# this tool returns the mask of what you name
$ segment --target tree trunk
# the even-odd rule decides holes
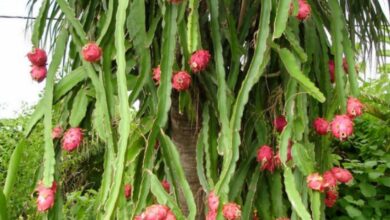
[[[181,114],[179,111],[179,103],[177,94],[173,94],[172,99],[172,103],[170,115],[171,115],[171,132],[172,140],[176,145],[180,154],[180,157],[182,164],[187,180],[189,183],[197,205],[197,219],[204,219],[203,210],[203,191],[201,186],[197,175],[196,162],[196,146],[199,129],[196,122],[191,122],[188,118],[186,114]],[[180,203],[182,210],[185,214],[188,214],[188,208],[185,201],[184,197],[181,192],[179,196]]]

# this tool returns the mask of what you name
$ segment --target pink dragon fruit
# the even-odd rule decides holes
[[[58,125],[58,127],[57,125],[54,129],[53,127],[52,134],[52,139],[57,139],[61,138],[63,131],[62,127]]]
[[[228,204],[224,204],[222,211],[224,217],[228,220],[236,220],[240,219],[241,215],[241,210],[240,206],[235,203],[226,203]]]
[[[82,54],[85,61],[92,62],[96,62],[100,60],[102,55],[102,50],[96,43],[92,42],[87,44],[82,48]]]
[[[332,188],[336,187],[337,183],[337,179],[336,178],[331,171],[327,171],[323,173],[323,184],[324,188]]]
[[[210,60],[211,56],[208,50],[198,50],[198,51],[194,52],[191,57],[189,61],[189,63],[191,70],[195,73],[201,72],[201,71],[205,70]]]
[[[336,115],[330,125],[333,136],[340,140],[344,140],[353,134],[353,122],[349,116],[347,115]]]
[[[128,200],[131,198],[132,192],[132,188],[131,184],[125,184],[124,189],[125,198]]]
[[[191,83],[191,76],[185,71],[179,71],[173,76],[172,85],[173,88],[180,92],[180,91],[184,91],[188,89]]]
[[[322,135],[326,135],[328,133],[329,127],[329,123],[326,119],[322,118],[318,117],[320,118],[316,118],[313,123],[314,128],[317,134]]]
[[[311,11],[311,7],[310,6],[306,1],[307,0],[298,0],[299,9],[298,12],[297,17],[296,15],[297,19],[298,19],[302,21],[307,19],[310,15]]]
[[[163,187],[167,193],[170,193],[170,183],[165,179],[161,181],[161,183]]]
[[[276,117],[273,122],[273,124],[275,128],[279,133],[283,131],[283,130],[287,124],[287,120],[286,120],[285,116],[281,115],[281,116]]]
[[[352,174],[347,170],[339,167],[333,167],[331,170],[331,171],[336,179],[340,182],[342,183],[346,183],[350,182],[353,178]]]
[[[333,207],[336,202],[338,198],[338,191],[337,193],[336,189],[331,189],[326,192],[325,203],[325,205],[328,207]]]
[[[41,67],[46,65],[47,60],[47,56],[46,52],[42,49],[36,48],[35,47],[32,51],[27,54],[27,56],[29,60],[33,65],[33,66],[37,66]]]
[[[318,173],[311,173],[307,178],[307,183],[308,187],[314,190],[322,192],[324,189],[324,181],[322,176]]]
[[[271,172],[275,171],[274,170],[273,150],[272,148],[266,145],[262,145],[264,146],[260,147],[257,153],[257,160],[261,165],[261,170],[267,170]]]
[[[208,198],[208,206],[211,211],[217,211],[219,204],[219,198],[215,193],[214,191],[213,191],[209,193]]]
[[[65,133],[63,137],[62,144],[62,148],[66,151],[70,152],[74,150],[79,147],[83,139],[83,133],[81,129],[79,128],[69,128]]]
[[[161,69],[159,64],[156,68],[153,68],[153,77],[152,77],[155,82],[156,85],[159,85],[160,84],[161,74]]]
[[[349,97],[347,103],[347,113],[351,118],[359,116],[363,113],[363,107],[364,107],[362,103],[357,99],[352,97]]]
[[[38,81],[36,82],[41,82],[45,79],[47,75],[47,71],[46,66],[34,66],[36,65],[32,66],[32,70],[31,70],[30,74],[33,80]]]
[[[42,181],[40,181],[37,186],[36,191],[38,192],[38,196],[36,201],[37,205],[37,208],[39,212],[44,212],[53,207],[55,199],[55,195],[57,187],[57,185],[55,181],[53,181],[52,186],[48,188],[43,185]]]
[[[139,219],[144,220],[166,220],[168,216],[170,220],[175,220],[175,216],[173,214],[167,206],[163,205],[155,204],[157,205],[152,205],[146,208],[144,212],[141,214]]]

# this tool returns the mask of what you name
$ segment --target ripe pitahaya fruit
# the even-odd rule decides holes
[[[241,209],[239,205],[235,203],[226,203],[228,204],[224,204],[222,211],[223,215],[224,216],[226,220],[236,220],[240,219],[241,215]]]
[[[40,181],[37,186],[36,191],[38,192],[38,196],[36,201],[37,203],[37,208],[39,212],[44,212],[53,207],[55,199],[55,195],[57,187],[57,185],[55,181],[53,181],[52,186],[48,188],[43,185],[42,181]]]
[[[307,183],[308,187],[314,190],[322,192],[324,189],[324,181],[322,176],[318,173],[311,173],[307,178]]]
[[[46,66],[34,66],[36,65],[32,66],[32,70],[31,70],[30,74],[33,80],[38,81],[36,82],[41,82],[45,79],[47,75],[47,71]]]
[[[32,51],[27,54],[27,56],[29,60],[33,65],[34,66],[39,66],[41,67],[46,65],[47,60],[47,56],[46,52],[42,49],[36,48],[35,47]]]
[[[260,164],[261,162],[261,170],[267,170],[271,172],[275,171],[274,170],[273,150],[272,148],[266,145],[262,145],[264,146],[260,147],[257,153],[257,160]]]
[[[195,73],[201,72],[201,71],[205,70],[210,60],[211,56],[208,50],[198,50],[198,51],[194,52],[191,57],[189,61],[189,63],[191,70]]]
[[[170,193],[170,183],[165,179],[161,181],[161,183],[163,187],[167,193]]]
[[[363,113],[363,107],[364,107],[362,103],[357,99],[352,97],[349,97],[347,103],[347,112],[348,116],[353,117],[351,118],[359,116]]]
[[[92,62],[96,62],[100,60],[102,55],[102,50],[96,43],[92,42],[87,44],[82,48],[82,54],[85,61]]]
[[[326,193],[325,201],[325,205],[328,207],[333,207],[336,202],[338,198],[338,193],[335,188],[328,190]]]
[[[171,220],[175,220],[175,216],[173,214],[167,206],[163,205],[155,204],[157,205],[152,205],[146,208],[145,210],[140,216],[142,220],[166,220],[168,216],[170,219]]]
[[[172,83],[172,87],[178,91],[184,91],[188,89],[191,83],[191,76],[185,71],[179,71],[173,76]]]
[[[156,85],[159,85],[160,84],[161,74],[161,69],[159,64],[156,68],[153,68],[153,77],[152,77],[155,82]]]
[[[125,198],[128,200],[131,198],[132,192],[132,188],[131,184],[125,184],[124,189]]]
[[[331,170],[331,171],[336,179],[340,182],[342,183],[346,183],[350,182],[353,178],[352,174],[347,170],[339,167],[333,167]]]
[[[324,188],[332,188],[336,187],[337,183],[337,179],[336,178],[331,171],[327,171],[323,173],[323,184]]]
[[[83,139],[83,133],[81,129],[79,128],[69,128],[64,134],[62,142],[62,148],[67,151],[70,152],[74,150],[78,147],[79,147]]]
[[[298,0],[298,4],[299,8],[297,16],[296,15],[297,19],[298,19],[302,21],[307,19],[310,15],[311,11],[311,7],[310,6],[306,1],[307,0]]]
[[[62,127],[58,125],[58,127],[57,125],[54,129],[53,127],[52,134],[52,139],[57,139],[61,138],[63,131]]]
[[[317,134],[322,135],[326,135],[328,133],[329,127],[329,123],[326,119],[322,118],[316,118],[313,123],[313,125]]]
[[[213,191],[209,193],[208,198],[208,204],[209,210],[213,211],[217,211],[219,204],[219,198],[215,193],[214,191]]]
[[[347,115],[336,115],[330,125],[333,136],[340,140],[344,140],[353,134],[353,122],[349,116]]]
[[[276,117],[273,122],[273,124],[275,128],[279,133],[283,131],[283,130],[287,124],[287,120],[286,120],[285,116],[281,115],[281,116]]]

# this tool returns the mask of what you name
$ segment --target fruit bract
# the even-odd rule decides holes
[[[102,49],[95,43],[92,42],[87,44],[82,48],[82,53],[84,60],[88,61],[89,62],[96,62],[100,60],[102,55]]]
[[[352,117],[360,116],[363,112],[363,107],[364,107],[362,103],[357,99],[352,97],[349,97],[347,103],[347,113],[350,117],[354,118]]]
[[[340,140],[344,140],[353,134],[353,122],[349,116],[347,115],[336,115],[332,121],[330,127],[331,125],[331,129],[333,136]]]
[[[339,167],[333,167],[331,170],[331,171],[336,179],[340,182],[343,183],[347,183],[353,179],[353,177],[351,173],[347,170]]]
[[[45,51],[41,49],[37,48],[34,48],[32,51],[27,54],[27,56],[29,60],[33,65],[38,66],[45,66],[47,61],[47,55]]]
[[[83,139],[83,134],[81,129],[79,128],[69,128],[64,134],[62,144],[62,148],[67,151],[70,152],[74,150],[78,147],[79,147]]]
[[[210,210],[207,214],[206,216],[206,220],[216,220],[217,214],[217,212],[215,211]]]
[[[318,173],[311,173],[307,178],[307,183],[308,187],[314,190],[323,192],[324,186],[323,177]]]
[[[316,118],[313,123],[313,125],[317,134],[322,135],[326,135],[328,133],[329,127],[329,123],[326,119],[322,118]]]
[[[30,74],[33,80],[38,81],[36,82],[41,82],[45,79],[47,75],[47,71],[46,66],[34,66],[36,65],[32,66],[32,70],[31,70]]]
[[[153,68],[153,77],[152,77],[155,82],[156,85],[159,85],[160,83],[161,73],[161,69],[159,64],[156,68]]]
[[[225,219],[230,220],[236,220],[240,219],[241,215],[241,210],[240,206],[235,203],[228,203],[224,205],[223,208],[222,212]]]
[[[275,128],[279,133],[283,131],[283,130],[287,124],[287,120],[286,120],[285,116],[281,115],[281,116],[276,117],[273,122],[273,124]]]
[[[261,165],[261,170],[268,170],[271,172],[275,171],[274,170],[273,151],[274,150],[270,147],[266,145],[262,145],[257,152],[257,160]]]
[[[208,50],[198,50],[198,51],[194,52],[191,57],[189,61],[189,63],[191,70],[195,73],[201,72],[201,71],[205,70],[210,60],[211,56]]]
[[[214,192],[213,190],[208,196],[208,206],[211,211],[217,211],[219,204],[219,199],[218,197]]]
[[[296,15],[297,19],[298,19],[302,21],[307,19],[309,16],[311,12],[311,8],[309,4],[305,1],[307,0],[298,0],[298,5],[299,7],[297,17]]]
[[[124,189],[124,193],[127,200],[131,198],[132,192],[132,186],[129,184],[125,184]]]
[[[184,91],[188,89],[191,83],[191,76],[185,71],[179,71],[173,76],[172,83],[172,87],[176,90],[180,92],[180,91]]]

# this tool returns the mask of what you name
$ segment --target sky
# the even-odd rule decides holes
[[[31,68],[26,56],[27,52],[31,50],[32,46],[30,40],[30,33],[26,33],[25,30],[26,20],[22,19],[10,19],[0,18],[0,30],[2,30],[0,36],[0,118],[14,118],[18,116],[23,108],[23,106],[32,106],[37,103],[44,87],[44,82],[38,83],[32,80],[29,73]],[[27,16],[27,0],[0,0],[0,15],[17,16]],[[379,0],[381,4],[387,8],[389,8],[389,4],[387,0]],[[37,5],[40,5],[41,0],[38,0]],[[390,16],[388,12],[387,16],[390,22]],[[34,17],[37,13],[36,11],[33,15]]]

